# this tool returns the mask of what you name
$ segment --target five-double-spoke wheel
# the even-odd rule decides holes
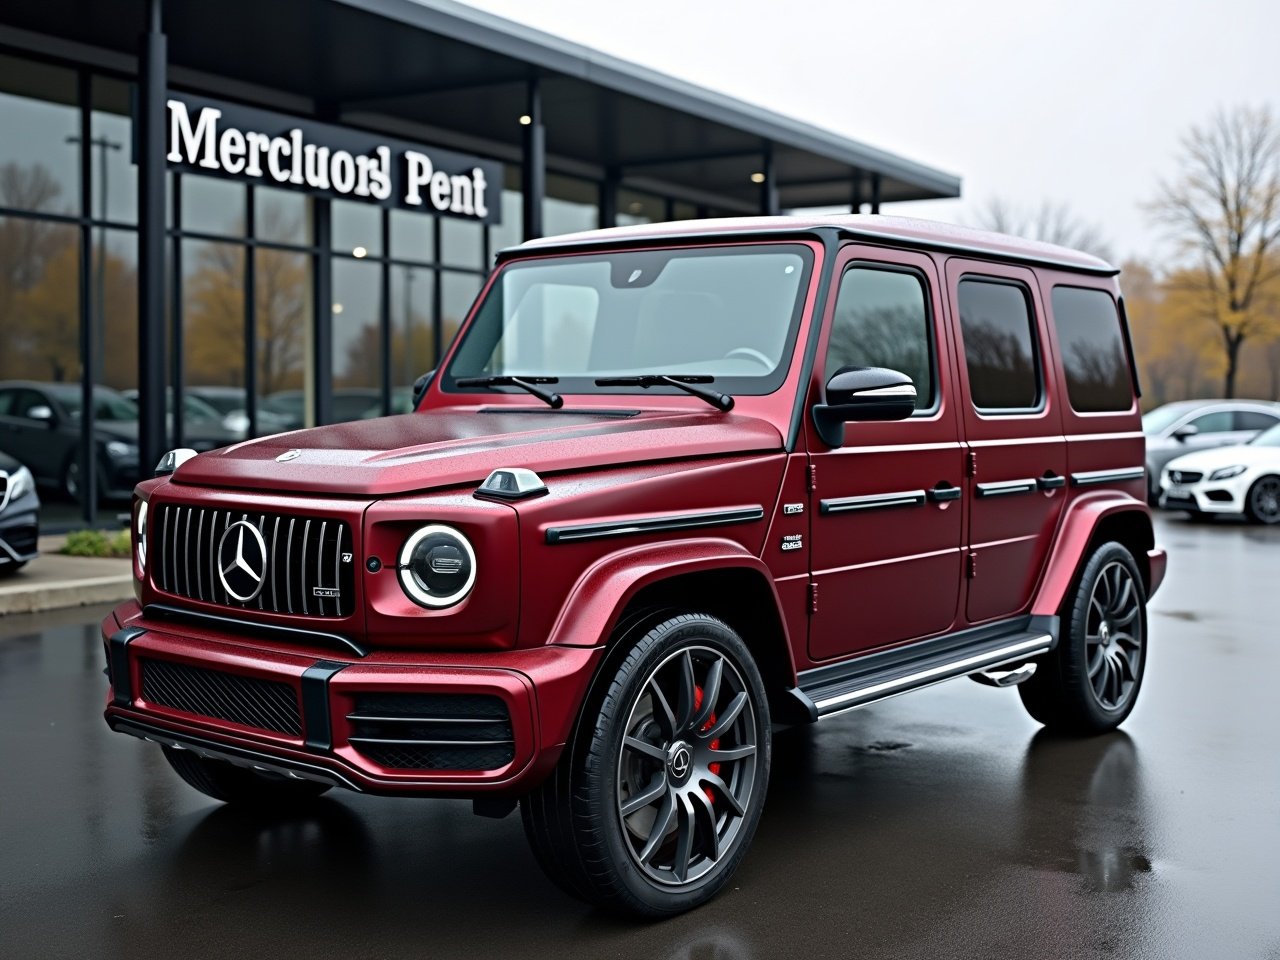
[[[759,673],[743,641],[722,621],[703,614],[684,614],[654,624],[630,646],[620,650],[611,682],[598,691],[553,777],[521,803],[524,824],[535,854],[550,876],[569,891],[601,905],[645,916],[671,915],[696,906],[715,896],[737,867],[758,823],[766,791],[770,754],[769,713]]]
[[[1048,728],[1070,733],[1099,733],[1116,728],[1132,711],[1141,686],[1146,660],[1146,597],[1143,580],[1132,555],[1120,543],[1110,542],[1101,545],[1087,561],[1064,613],[1057,647],[1046,655],[1035,674],[1018,688],[1027,711]]]

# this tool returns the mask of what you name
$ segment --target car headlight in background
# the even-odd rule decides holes
[[[430,524],[414,532],[406,541],[400,553],[398,568],[401,585],[407,595],[418,604],[431,608],[441,608],[451,606],[461,601],[471,590],[476,578],[476,559],[471,543],[458,531],[442,524]]]
[[[35,489],[34,479],[28,468],[23,466],[9,476],[7,500],[13,502]]]
[[[1233,478],[1241,474],[1247,469],[1245,465],[1232,465],[1215,470],[1207,477],[1211,481],[1224,480]]]
[[[117,440],[114,440],[107,443],[105,448],[108,456],[115,460],[123,460],[131,458],[137,458],[139,453],[139,449],[137,445]]]
[[[147,527],[149,509],[147,501],[143,500],[139,504],[135,520],[135,549],[138,569],[140,573],[145,573],[147,556]]]

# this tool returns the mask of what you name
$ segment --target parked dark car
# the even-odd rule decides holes
[[[381,393],[379,389],[365,388],[339,388],[332,392],[332,421],[345,422],[381,415]],[[280,418],[286,425],[280,429],[295,430],[305,426],[305,393],[301,390],[286,390],[273,393],[265,398],[262,407],[269,415]],[[371,408],[377,409],[378,413],[368,414]]]
[[[218,448],[247,438],[247,419],[241,424],[228,424],[227,418],[203,398],[190,391],[184,391],[182,405],[182,419],[184,439],[188,434],[201,438]],[[173,414],[173,391],[166,389],[166,417],[171,418]],[[121,395],[137,404],[139,391],[136,389],[123,390]]]
[[[37,483],[60,491],[70,499],[78,499],[80,488],[79,442],[82,392],[78,383],[0,382],[0,452],[7,453],[29,468]],[[101,386],[95,387],[94,431],[99,493],[105,498],[127,498],[141,477],[138,460],[138,409],[135,403],[115,390]],[[185,439],[188,446],[201,451],[212,450],[233,440],[217,422],[202,422],[199,429],[187,429]]]
[[[223,386],[186,386],[185,396],[197,398],[216,410],[221,419],[222,426],[241,440],[248,436],[249,419],[247,412],[247,396],[243,387]],[[266,409],[263,398],[258,398],[257,409],[258,435],[268,435],[293,429],[290,418]]]
[[[40,505],[33,476],[27,468],[8,455],[0,454],[0,578],[12,575],[37,556],[39,510]]]

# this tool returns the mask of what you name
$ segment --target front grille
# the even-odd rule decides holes
[[[1167,508],[1183,508],[1198,509],[1198,503],[1194,498],[1186,497],[1178,497],[1166,496],[1162,504]]]
[[[348,740],[359,752],[381,766],[396,769],[427,770],[493,770],[510,763],[514,757],[514,742],[510,717],[505,703],[497,696],[478,694],[405,694],[380,692],[356,694],[354,708],[347,718],[353,728]]]
[[[236,608],[325,617],[348,617],[354,609],[354,568],[351,530],[345,522],[335,519],[301,517],[166,504],[159,504],[151,521],[153,579],[160,590],[178,596]],[[260,532],[267,551],[260,590],[244,602],[227,590],[220,573],[219,547],[223,536],[238,521],[246,521]],[[232,584],[242,597],[251,593]]]
[[[295,736],[301,736],[302,726],[296,693],[288,683],[255,678],[144,657],[141,661],[142,679],[142,699],[149,703],[203,716]]]
[[[1203,478],[1203,473],[1194,471],[1171,470],[1169,474],[1170,479],[1173,483],[1180,484],[1189,484],[1198,482]]]

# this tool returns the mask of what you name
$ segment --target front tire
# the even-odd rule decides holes
[[[1132,711],[1141,687],[1146,661],[1146,596],[1141,575],[1130,552],[1121,543],[1106,542],[1096,550],[1085,565],[1076,588],[1065,609],[1058,646],[1047,654],[1034,675],[1018,687],[1023,704],[1031,716],[1052,731],[1078,735],[1094,735],[1117,728]]]
[[[723,622],[705,614],[685,614],[657,622],[623,653],[607,689],[587,702],[578,730],[550,779],[521,802],[523,823],[536,857],[552,879],[565,890],[610,910],[656,918],[685,912],[713,898],[731,878],[751,842],[763,808],[770,765],[770,721],[764,688],[756,665],[741,638]]]
[[[1280,524],[1280,476],[1269,475],[1260,478],[1252,484],[1246,496],[1246,515],[1252,522],[1268,525]]]
[[[304,804],[315,799],[330,789],[328,784],[307,780],[295,780],[238,767],[228,762],[202,757],[190,751],[164,746],[162,750],[169,764],[182,780],[195,789],[213,799],[245,808],[273,809]]]

